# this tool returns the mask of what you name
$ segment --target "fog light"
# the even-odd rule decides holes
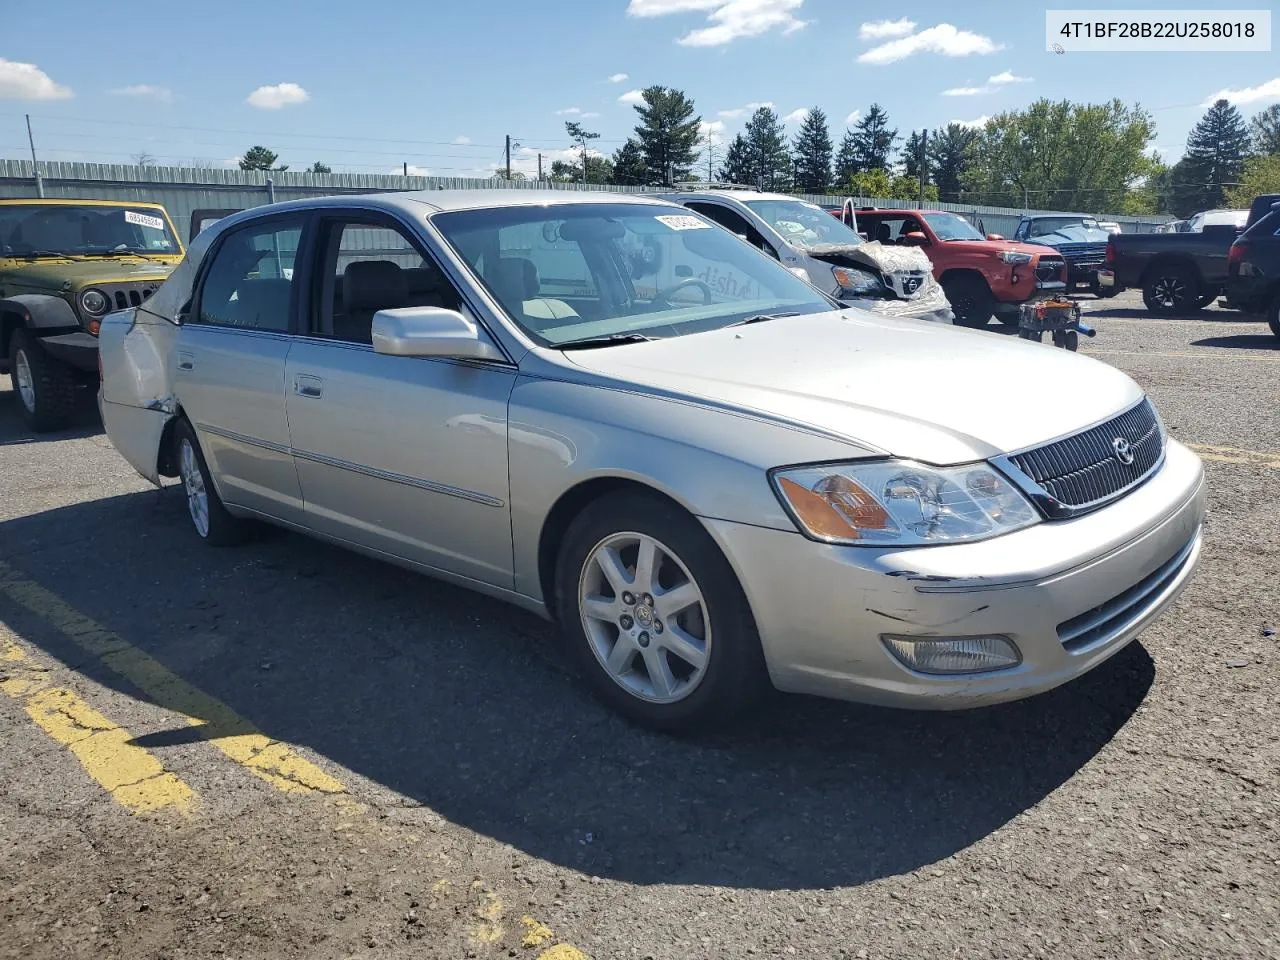
[[[1021,662],[1021,656],[1015,644],[1007,638],[999,636],[952,637],[913,637],[882,635],[881,640],[888,651],[901,663],[910,669],[923,673],[947,675],[989,672],[1015,666]]]

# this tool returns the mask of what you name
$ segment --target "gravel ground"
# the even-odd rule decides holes
[[[779,696],[740,730],[713,739],[671,740],[630,728],[592,701],[559,660],[552,631],[535,618],[472,594],[282,532],[233,551],[207,550],[193,540],[177,490],[150,490],[112,450],[89,404],[77,430],[36,438],[25,432],[0,378],[0,558],[23,583],[34,582],[231,710],[239,722],[287,745],[345,786],[347,793],[283,792],[232,760],[176,715],[173,688],[135,686],[83,651],[85,629],[0,591],[0,619],[50,682],[69,689],[126,730],[199,796],[191,813],[130,814],[29,717],[22,700],[0,695],[0,958],[534,957],[564,958],[921,957],[1280,957],[1280,640],[1280,497],[1279,349],[1262,324],[1214,308],[1187,320],[1151,320],[1131,296],[1086,305],[1099,334],[1080,349],[1127,371],[1150,391],[1174,435],[1206,455],[1211,509],[1202,568],[1178,604],[1123,653],[1083,679],[1035,700],[957,715],[913,714]]]

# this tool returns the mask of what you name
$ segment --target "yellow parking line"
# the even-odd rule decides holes
[[[1280,452],[1257,451],[1226,446],[1215,446],[1200,444],[1188,444],[1202,459],[1219,462],[1245,464],[1280,470]]]
[[[539,954],[537,960],[590,960],[589,956],[577,948],[567,944],[558,944]]]
[[[186,783],[164,768],[160,761],[147,750],[134,744],[131,734],[91,707],[70,690],[49,685],[47,670],[31,659],[6,625],[0,622],[0,689],[23,705],[29,716],[54,740],[67,748],[78,760],[87,773],[119,803],[134,814],[172,808],[186,815],[196,801],[196,794]]]
[[[203,728],[203,738],[237,763],[282,792],[344,794],[345,786],[283,743],[268,738],[221,701],[192,686],[155,659],[68,605],[65,601],[0,561],[0,591],[54,625],[66,636],[120,676],[126,678],[163,707],[183,716],[190,725]]]

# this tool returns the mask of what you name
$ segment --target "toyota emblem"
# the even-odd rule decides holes
[[[1131,445],[1128,440],[1122,437],[1118,437],[1112,440],[1112,448],[1116,459],[1123,465],[1127,466],[1133,464],[1135,457]]]

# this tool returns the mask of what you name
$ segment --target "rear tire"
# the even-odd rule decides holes
[[[701,731],[725,724],[754,702],[766,688],[767,676],[758,633],[743,590],[717,544],[694,518],[659,496],[623,490],[590,503],[570,524],[559,551],[555,587],[556,611],[574,659],[599,698],[633,722],[668,733]]]
[[[77,388],[77,378],[72,368],[48,356],[37,339],[24,329],[20,328],[13,333],[10,345],[9,367],[13,385],[24,419],[34,432],[47,432],[64,428],[71,422],[75,407]]]
[[[1273,335],[1280,339],[1280,295],[1277,296],[1270,305],[1266,316],[1267,322]]]
[[[1153,269],[1145,280],[1143,288],[1143,300],[1149,312],[1158,316],[1172,316],[1197,309],[1196,303],[1202,296],[1198,277],[1189,269],[1179,264],[1171,264]]]
[[[994,312],[995,300],[985,280],[971,275],[962,274],[943,281],[943,288],[955,314],[955,324],[972,328],[982,328],[987,326]]]
[[[188,512],[197,535],[211,546],[229,546],[238,544],[246,540],[250,530],[249,522],[233,516],[226,510],[216,490],[193,428],[187,420],[180,419],[173,430],[174,451],[173,459],[182,480],[183,491],[187,501]]]

